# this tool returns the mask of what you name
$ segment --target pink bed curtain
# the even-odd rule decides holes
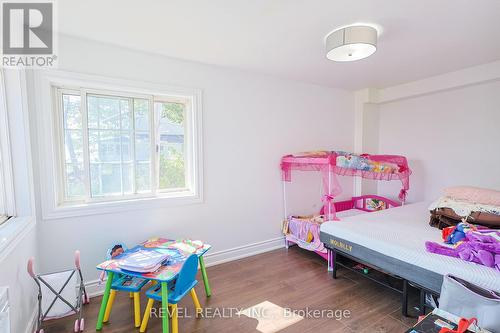
[[[322,175],[324,194],[323,199],[325,212],[330,212],[329,218],[335,219],[335,211],[333,203],[333,199],[341,193],[342,191],[336,175],[349,176],[357,176],[368,179],[389,181],[396,180],[400,180],[402,184],[401,190],[398,196],[403,203],[406,199],[407,192],[410,188],[409,177],[411,173],[406,157],[397,155],[377,155],[363,154],[359,155],[350,153],[331,151],[320,151],[318,152],[306,153],[294,155],[286,155],[281,159],[282,181],[291,182],[291,176],[292,170],[309,171],[320,171]],[[373,164],[382,164],[392,166],[390,172],[380,172],[369,170],[356,168],[337,166],[337,156],[356,157]]]

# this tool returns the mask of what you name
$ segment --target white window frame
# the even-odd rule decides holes
[[[3,70],[0,70],[0,216],[4,215],[7,216],[12,217],[16,216],[15,196],[14,189],[14,180],[12,166],[12,159],[9,134],[8,118],[4,76]]]
[[[117,212],[126,210],[141,209],[146,209],[176,205],[199,203],[203,201],[202,142],[202,93],[200,89],[175,87],[143,82],[139,82],[61,71],[39,71],[34,74],[34,80],[37,105],[36,116],[39,150],[39,162],[41,179],[42,203],[42,215],[46,219]],[[129,197],[119,196],[115,198],[93,198],[89,200],[75,202],[63,201],[64,196],[64,173],[62,168],[64,155],[64,140],[61,140],[62,120],[62,109],[58,92],[66,89],[68,92],[77,90],[83,92],[145,98],[150,99],[151,106],[154,112],[153,99],[175,98],[189,100],[190,108],[186,108],[186,120],[185,145],[192,153],[186,160],[186,174],[189,175],[188,191],[156,191],[157,185],[153,182],[158,180],[158,165],[158,158],[152,158],[152,192],[145,195],[135,194]],[[156,137],[152,142],[152,154],[156,154]],[[155,123],[151,121],[151,135],[159,134],[154,132]],[[84,125],[83,129],[84,135],[87,130]],[[84,97],[82,104],[87,103]]]

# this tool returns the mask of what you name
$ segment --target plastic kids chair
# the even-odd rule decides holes
[[[38,315],[36,325],[35,333],[43,333],[42,322],[46,320],[64,317],[73,314],[78,314],[74,324],[74,332],[84,331],[83,304],[89,303],[89,298],[86,292],[80,266],[80,252],[75,250],[75,268],[47,274],[35,274],[34,267],[34,259],[33,257],[28,260],[27,269],[28,273],[36,282],[38,289]]]
[[[140,292],[144,285],[148,283],[148,280],[140,278],[117,274],[113,279],[112,285],[103,320],[103,322],[108,322],[117,291],[121,291],[128,292],[130,297],[133,298],[134,308],[134,321],[135,327],[139,327],[141,323],[140,304]],[[120,255],[125,250],[125,246],[122,244],[116,244],[112,249],[108,250],[108,258],[112,259]]]
[[[178,333],[177,303],[189,292],[198,313],[202,310],[194,288],[197,284],[196,276],[198,268],[198,259],[197,255],[193,254],[186,259],[176,280],[171,284],[169,284],[168,305],[171,306],[172,326],[172,333]],[[140,332],[145,332],[149,319],[151,310],[154,304],[154,301],[161,301],[161,284],[158,283],[146,291],[146,295],[149,299],[145,311],[140,329]]]

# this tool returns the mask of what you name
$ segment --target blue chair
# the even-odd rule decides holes
[[[177,304],[188,293],[190,293],[197,311],[196,313],[200,313],[201,307],[194,288],[197,284],[196,276],[198,268],[198,259],[197,255],[193,254],[186,259],[176,280],[168,285],[169,290],[168,297],[168,305],[171,306],[172,324],[172,333],[178,333],[178,327]],[[154,304],[154,301],[162,302],[161,289],[161,284],[158,283],[146,291],[146,295],[149,299],[146,307],[140,328],[140,332],[145,332],[149,319],[151,310]]]

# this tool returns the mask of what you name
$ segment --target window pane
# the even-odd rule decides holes
[[[123,165],[123,193],[125,194],[129,194],[133,193],[134,189],[134,182],[133,167],[133,163],[128,163]]]
[[[150,159],[151,146],[150,135],[147,133],[137,133],[135,136],[135,156],[137,161],[149,161]]]
[[[150,191],[151,189],[151,182],[150,177],[151,179],[150,163],[137,163],[136,166],[136,181],[137,191]]]
[[[135,126],[135,130],[138,131],[149,131],[150,129],[150,122],[149,118],[150,118],[149,104],[148,100],[142,99],[134,99],[134,108]]]
[[[62,94],[63,104],[63,111],[64,129],[82,129],[82,117],[80,107],[81,99],[79,95]]]
[[[85,192],[84,177],[83,164],[66,164],[66,197],[70,199],[72,198],[84,196]]]
[[[89,157],[92,164],[90,169],[91,177],[91,196],[100,196],[129,194],[138,191],[151,190],[150,168],[151,148],[151,136],[149,132],[151,118],[148,99],[133,99],[109,96],[88,96],[89,142]],[[135,161],[148,162],[140,166],[138,170],[134,170]]]
[[[89,146],[90,162],[121,162],[121,138],[120,131],[108,130],[89,130]]]
[[[160,122],[159,131],[164,133],[177,134],[184,134],[185,105],[181,103],[166,102],[161,103],[155,103],[155,108],[160,115]]]
[[[63,127],[64,157],[65,182],[64,186],[65,199],[72,200],[84,197],[85,193],[84,171],[83,164],[83,147],[82,116],[80,106],[81,100],[80,95],[62,94],[63,118]]]
[[[155,103],[155,112],[160,115],[159,126],[160,147],[159,154],[159,188],[163,189],[186,188],[186,168],[184,148],[185,141],[185,114],[186,108],[185,104],[173,102],[164,102],[160,103]]]
[[[160,174],[159,185],[160,189],[184,188],[186,184],[185,181],[185,167],[184,156],[181,144],[160,143]]]
[[[131,129],[133,121],[132,122],[133,114],[133,113],[130,106],[130,100],[126,99],[122,99],[120,102],[121,118],[121,128],[124,129]]]
[[[92,163],[90,166],[91,186],[91,196],[94,197],[98,196],[102,196],[102,189],[101,164]]]
[[[65,136],[65,161],[68,163],[83,163],[83,138],[81,130],[64,130]]]
[[[121,189],[121,164],[103,164],[101,167],[101,173],[103,189],[103,194],[121,194],[122,190]]]
[[[121,165],[117,163],[97,163],[95,164],[91,164],[90,170],[91,172],[91,188],[92,196],[95,197],[110,195],[122,195],[121,186]]]
[[[122,161],[125,162],[132,162],[133,160],[132,148],[131,141],[131,136],[129,132],[122,132],[121,139],[121,147]]]
[[[97,129],[119,129],[121,126],[121,108],[124,104],[120,101],[127,100],[119,97],[99,96],[87,96],[88,120],[88,124],[89,128]]]

